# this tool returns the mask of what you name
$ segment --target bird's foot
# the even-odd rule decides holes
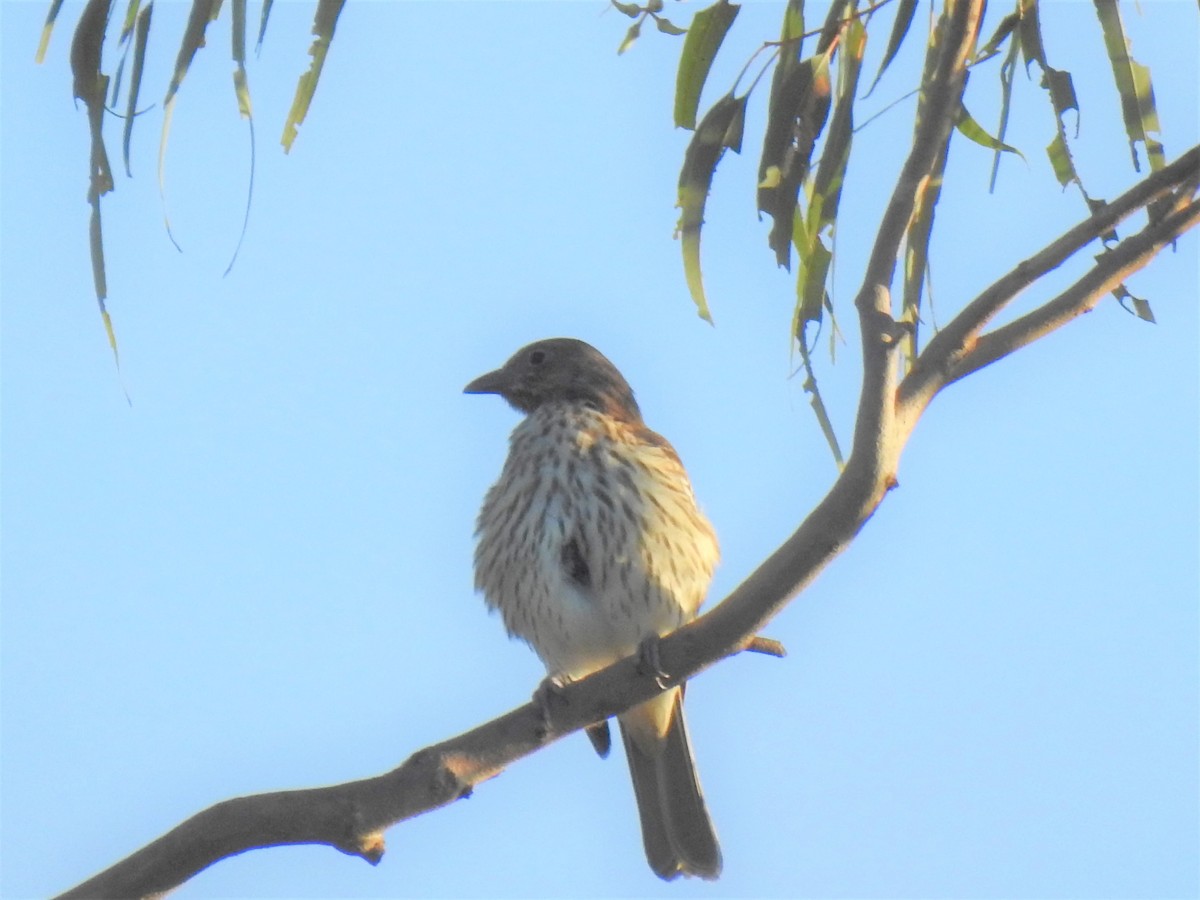
[[[637,668],[641,674],[652,677],[661,690],[666,690],[670,685],[670,677],[662,668],[659,649],[660,637],[652,634],[648,636],[639,643],[637,651]]]
[[[571,683],[569,676],[557,674],[548,676],[539,684],[534,693],[531,701],[536,708],[540,718],[539,735],[544,738],[551,730],[550,725],[554,707],[565,705],[564,691]]]

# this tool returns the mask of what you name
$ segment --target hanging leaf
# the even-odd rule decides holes
[[[88,0],[76,27],[70,54],[73,79],[74,96],[83,101],[87,110],[91,142],[87,199],[91,209],[89,240],[95,292],[100,312],[117,365],[119,360],[115,335],[106,306],[107,290],[101,218],[101,197],[113,189],[113,178],[103,139],[102,128],[109,79],[101,71],[102,48],[111,8],[111,0]]]
[[[977,53],[975,59],[975,65],[985,61],[996,55],[1003,44],[1015,30],[1020,21],[1020,12],[1014,12],[1004,17],[992,36]],[[1019,45],[1019,37],[1014,43]]]
[[[309,70],[301,76],[289,114],[285,123],[282,141],[285,152],[289,152],[311,104],[335,29],[338,18],[346,0],[319,0],[312,32],[316,36],[309,53],[312,58]]]
[[[1064,70],[1060,70],[1046,65],[1043,71],[1042,87],[1048,90],[1053,108],[1061,123],[1069,110],[1075,110],[1078,114],[1079,108],[1071,74]]]
[[[262,8],[260,18],[260,23],[256,43],[256,55],[261,52],[262,43],[264,39],[269,17],[273,4],[274,0],[263,0]]]
[[[41,34],[38,47],[35,56],[35,62],[40,65],[44,60],[54,25],[64,0],[52,0]]]
[[[768,242],[775,252],[778,265],[789,269],[794,213],[797,205],[799,189],[808,171],[812,152],[829,114],[830,104],[829,53],[823,53],[798,63],[783,80],[773,85],[759,173],[758,208],[774,218]]]
[[[165,185],[165,161],[169,135],[176,97],[197,51],[205,45],[205,33],[208,26],[219,13],[221,0],[194,0],[177,57],[174,72],[164,102],[164,113],[158,160],[158,180],[161,204],[163,208],[164,224],[168,237],[176,248],[181,249],[173,234],[167,207]]]
[[[1121,284],[1111,292],[1122,307],[1144,321],[1156,325],[1156,320],[1147,300],[1133,295],[1129,292],[1125,285]],[[1132,307],[1126,305],[1128,300]]]
[[[1033,62],[1037,62],[1044,68],[1046,64],[1046,60],[1041,31],[1038,0],[1018,0],[1018,10],[1020,19],[1018,28],[1021,46],[1024,55],[1026,71]]]
[[[866,96],[870,95],[899,50],[912,22],[918,0],[900,0],[886,50],[878,71],[868,91]]]
[[[798,340],[802,338],[808,323],[820,321],[823,309],[830,307],[829,274],[832,253],[823,241],[826,235],[832,238],[835,234],[842,187],[850,153],[854,126],[853,112],[865,49],[867,33],[860,20],[855,20],[846,25],[837,97],[826,140],[809,193],[807,215],[803,217],[797,209],[793,238],[798,258],[796,308],[793,315],[793,332]]]
[[[686,150],[678,187],[678,206],[681,211],[676,233],[681,242],[686,281],[699,315],[712,324],[712,319],[703,286],[700,262],[700,235],[706,202],[716,168],[725,150],[730,147],[737,152],[740,148],[747,96],[738,98],[728,94],[718,100],[699,123]]]
[[[1157,170],[1166,164],[1162,144],[1150,135],[1160,133],[1160,128],[1149,70],[1134,60],[1129,53],[1130,42],[1125,32],[1117,3],[1113,0],[1094,0],[1115,82],[1120,98],[1123,117],[1135,171],[1141,171],[1136,144],[1143,143],[1152,170]]]
[[[993,150],[1013,153],[1025,160],[1023,154],[1017,149],[988,134],[970,114],[965,105],[961,105],[955,122],[956,129],[967,138],[980,145]]]
[[[640,19],[630,26],[625,35],[617,50],[617,55],[623,55],[636,41],[640,35],[642,20]]]
[[[247,120],[250,142],[250,171],[246,203],[241,231],[231,259],[224,273],[227,276],[235,263],[247,231],[253,191],[256,155],[255,134],[250,96],[245,65],[245,39],[247,23],[246,8],[246,0],[231,0],[232,14],[232,56],[235,66],[233,78],[240,116]]]
[[[1009,50],[999,70],[1000,92],[1000,111],[996,138],[1002,142],[1006,134],[1011,108],[1013,82],[1020,46],[1020,36],[1017,32],[1010,45]],[[995,192],[1002,152],[998,150],[994,152],[989,182],[989,193]],[[1016,14],[1010,17],[1016,22]]]
[[[676,36],[686,34],[688,29],[683,28],[676,26],[666,18],[659,16],[655,16],[654,19],[657,29],[663,33]]]
[[[119,96],[125,64],[130,48],[129,40],[133,33],[141,0],[128,0],[125,18],[118,39],[118,47],[124,48],[115,73],[111,80],[111,87],[109,105],[115,107]]]
[[[801,334],[798,338],[798,345],[806,375],[803,390],[810,395],[810,403],[839,471],[844,468],[845,462],[833,425],[819,391],[809,348],[805,336]]]
[[[148,2],[138,15],[134,36],[133,51],[133,64],[127,100],[122,142],[123,158],[126,174],[131,177],[130,151],[132,131],[137,114],[137,105],[144,68],[145,57],[153,7],[153,2]]]
[[[724,0],[720,1],[696,14],[689,28],[682,50],[677,74],[674,111],[675,126],[690,129],[695,129],[697,111],[703,87],[716,54],[741,7]]]
[[[1078,180],[1078,175],[1065,139],[1060,131],[1055,136],[1046,150],[1056,178],[1063,187],[1065,187]]]
[[[612,6],[621,13],[631,18],[637,18],[642,12],[642,8],[634,3],[625,3],[618,0],[610,0]]]

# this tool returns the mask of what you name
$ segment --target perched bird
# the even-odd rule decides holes
[[[477,522],[475,582],[490,609],[499,611],[509,634],[523,638],[536,652],[555,681],[574,680],[633,654],[696,617],[720,554],[714,530],[697,506],[686,471],[670,443],[645,425],[631,388],[611,361],[579,339],[558,338],[539,341],[520,350],[500,368],[471,381],[465,393],[498,394],[525,416],[512,433],[509,453],[499,480],[488,492]],[[646,855],[654,872],[666,880],[682,873],[715,880],[721,872],[721,854],[696,773],[682,708],[683,690],[677,686],[618,716],[638,806]],[[601,756],[607,752],[607,724],[588,729]]]

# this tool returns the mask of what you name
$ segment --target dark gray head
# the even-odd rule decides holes
[[[535,342],[519,350],[501,368],[476,378],[464,388],[465,393],[498,394],[523,413],[531,413],[547,402],[574,402],[587,404],[602,412],[627,421],[641,423],[641,415],[632,390],[615,366],[597,350],[585,342],[569,338],[554,338]]]

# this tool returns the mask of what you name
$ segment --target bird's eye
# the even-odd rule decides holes
[[[546,356],[546,351],[538,349],[531,352],[529,356],[529,363],[533,366],[540,366],[545,362]]]

